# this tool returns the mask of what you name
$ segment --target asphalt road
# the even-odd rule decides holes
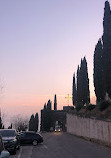
[[[11,155],[10,158],[111,158],[111,148],[108,148],[104,146],[94,143],[90,142],[80,138],[74,136],[66,133],[42,133],[44,140],[43,144],[39,144],[38,146],[22,146],[19,152],[18,150],[16,155]]]

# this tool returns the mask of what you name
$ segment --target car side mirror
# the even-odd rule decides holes
[[[9,158],[10,155],[8,151],[3,150],[0,155],[1,158]]]

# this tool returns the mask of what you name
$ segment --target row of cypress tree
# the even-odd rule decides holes
[[[108,1],[106,1],[105,4],[104,12],[103,25],[103,34],[101,39],[99,39],[97,44],[95,48],[94,55],[94,82],[95,92],[97,99],[97,103],[103,100],[105,100],[107,94],[110,99],[111,97],[111,14],[110,5]]]
[[[80,108],[84,106],[85,104],[89,104],[90,100],[90,97],[89,84],[88,71],[86,58],[84,57],[85,58],[81,59],[81,63],[79,67],[78,65],[77,71],[77,75],[75,78],[75,74],[74,72],[73,81],[73,105],[74,105],[78,108]]]
[[[29,131],[33,131],[37,132],[38,130],[38,124],[39,122],[38,113],[36,113],[35,116],[32,114],[29,121]]]
[[[111,14],[110,5],[108,1],[106,1],[105,4],[103,22],[103,33],[102,38],[99,39],[97,44],[95,48],[94,55],[94,71],[93,76],[94,82],[95,94],[97,99],[97,103],[98,103],[106,99],[106,97],[107,95],[110,101],[111,95]],[[81,107],[90,103],[89,81],[88,77],[87,64],[87,63],[85,56],[82,60],[81,58],[81,62],[80,66],[78,66],[76,78],[74,73],[73,80],[73,88],[72,93],[73,103],[76,107],[80,106]]]

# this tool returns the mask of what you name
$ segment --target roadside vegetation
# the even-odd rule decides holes
[[[90,92],[89,87],[88,68],[86,58],[85,56],[81,61],[80,65],[78,65],[77,71],[73,76],[72,96],[72,98],[73,104],[75,108],[73,111],[78,114],[80,115],[80,114],[88,117],[93,116],[95,116],[101,118],[111,118],[110,113],[111,115],[111,12],[110,5],[108,1],[107,2],[106,0],[104,9],[103,26],[103,33],[101,37],[98,41],[95,47],[93,61],[93,73],[94,89],[96,97],[96,105],[90,104]]]

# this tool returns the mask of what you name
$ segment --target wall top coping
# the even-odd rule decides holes
[[[84,116],[83,114],[79,114],[69,111],[65,114],[67,115],[67,114],[71,115],[69,114],[73,115],[83,118],[87,118],[91,119],[104,121],[107,122],[111,122],[111,119],[104,118],[92,116]]]

